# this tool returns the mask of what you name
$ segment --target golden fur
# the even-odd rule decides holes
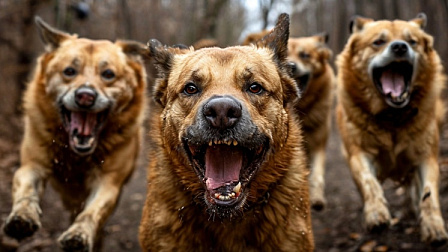
[[[24,95],[24,114],[25,130],[21,150],[21,165],[14,175],[12,190],[13,205],[11,213],[5,223],[5,233],[19,240],[32,235],[41,226],[39,202],[44,190],[46,182],[50,181],[53,186],[60,194],[64,204],[71,214],[73,223],[59,238],[60,245],[65,250],[92,251],[99,231],[114,208],[119,197],[122,186],[132,173],[141,143],[141,135],[145,104],[146,75],[141,55],[146,47],[136,42],[119,41],[114,43],[103,40],[90,40],[67,34],[50,27],[39,18],[35,18],[41,37],[46,47],[46,52],[39,57],[34,75]],[[74,121],[80,115],[80,122]]]
[[[143,251],[313,251],[314,246],[309,207],[306,161],[301,142],[301,135],[296,116],[290,112],[290,105],[297,97],[297,87],[286,71],[286,54],[289,31],[289,17],[285,14],[280,16],[275,30],[255,46],[239,46],[224,48],[209,48],[173,52],[154,40],[150,42],[151,55],[155,60],[161,75],[155,86],[154,97],[159,106],[152,111],[150,164],[148,170],[148,191],[140,225],[139,238]],[[210,194],[211,177],[207,160],[217,158],[208,153],[221,147],[241,155],[240,147],[265,161],[253,160],[255,173],[248,177],[244,174],[249,171],[245,166],[238,177],[241,188],[233,187],[233,192],[238,192],[233,201],[225,200],[227,192]],[[221,121],[214,121],[219,116],[208,113],[209,106],[215,109],[216,115],[228,105],[234,110]],[[216,190],[230,188],[232,181],[228,181]],[[205,156],[205,171],[201,171],[201,155]],[[222,165],[226,165],[234,161],[223,159]]]
[[[289,63],[292,69],[292,76],[296,81],[301,91],[301,97],[294,107],[294,111],[298,114],[301,120],[301,124],[304,137],[304,145],[307,152],[311,173],[309,178],[310,188],[310,199],[312,207],[317,210],[321,210],[325,206],[324,187],[325,149],[331,126],[331,118],[334,94],[335,82],[335,77],[334,72],[329,63],[332,52],[326,45],[328,38],[327,34],[320,34],[315,36],[295,38],[288,39],[288,57]]]
[[[388,21],[374,21],[368,18],[356,17],[351,25],[352,34],[342,53],[338,56],[337,63],[339,72],[338,79],[338,95],[337,120],[346,155],[352,174],[364,201],[364,218],[366,227],[370,230],[381,229],[388,225],[391,218],[380,182],[388,178],[401,182],[406,186],[412,200],[412,205],[420,221],[420,229],[422,240],[436,245],[444,244],[448,238],[441,213],[439,201],[439,168],[438,163],[439,129],[445,110],[440,96],[446,81],[440,59],[433,47],[433,38],[422,30],[426,23],[426,16],[421,14],[409,22],[400,20]],[[384,66],[392,58],[391,62],[379,76],[376,65]],[[390,86],[390,76],[394,77],[394,87]],[[399,68],[407,70],[397,74]]]

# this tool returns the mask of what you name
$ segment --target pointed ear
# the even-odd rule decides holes
[[[274,60],[281,69],[286,69],[286,65],[287,51],[289,35],[289,14],[284,13],[279,16],[276,26],[265,36],[260,40],[256,42],[256,47],[266,47],[271,49],[274,53]]]
[[[141,59],[149,59],[149,51],[147,47],[143,44],[135,41],[121,40],[116,41],[115,44],[121,47],[123,52],[130,58],[136,61],[141,61]]]
[[[63,41],[70,38],[75,38],[78,36],[74,35],[73,36],[69,34],[58,30],[52,27],[43,21],[40,17],[36,16],[35,18],[35,22],[38,28],[38,31],[41,39],[45,46],[46,51],[50,52],[58,48],[62,41]]]
[[[366,23],[369,23],[375,21],[372,19],[359,16],[354,16],[351,21],[349,27],[350,33],[353,33],[361,31]]]
[[[329,39],[329,36],[327,32],[324,32],[320,33],[314,36],[317,38],[318,42],[319,42],[323,44],[327,44]]]
[[[416,18],[415,18],[409,21],[414,23],[423,30],[426,28],[427,22],[427,17],[425,13],[419,13]]]

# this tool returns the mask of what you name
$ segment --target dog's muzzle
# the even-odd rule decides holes
[[[311,73],[310,71],[302,70],[297,64],[297,63],[291,61],[287,63],[289,68],[290,76],[295,80],[297,84],[299,89],[302,93],[305,92],[308,86],[309,82],[311,78]]]
[[[407,42],[401,40],[397,40],[392,42],[386,47],[382,53],[374,57],[369,65],[369,73],[375,85],[389,106],[396,108],[401,108],[407,105],[410,100],[411,86],[415,64],[414,62],[416,57],[414,52]]]

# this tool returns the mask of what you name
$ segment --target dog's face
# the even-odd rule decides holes
[[[391,21],[374,21],[371,19],[356,17],[351,24],[352,35],[349,42],[350,49],[353,57],[353,65],[359,73],[369,76],[369,82],[375,86],[378,92],[389,106],[396,108],[401,108],[407,105],[411,98],[411,94],[416,82],[419,71],[428,61],[427,55],[432,49],[432,37],[425,33],[423,29],[426,24],[426,16],[423,13],[416,18],[408,22],[399,20]]]
[[[225,48],[205,48],[197,51],[187,50],[175,53],[173,49],[161,47],[157,41],[150,41],[150,50],[162,75],[155,86],[155,98],[163,106],[161,133],[167,152],[177,152],[173,157],[180,160],[176,172],[186,188],[204,200],[210,213],[214,216],[231,218],[247,204],[257,199],[249,199],[252,184],[258,173],[262,172],[265,161],[270,158],[274,149],[279,148],[286,137],[286,129],[287,119],[286,106],[298,97],[298,90],[287,72],[286,55],[289,19],[282,15],[276,28],[261,42],[256,46],[241,46]]]
[[[69,136],[69,145],[74,152],[80,155],[88,155],[94,152],[99,136],[109,117],[123,110],[134,97],[134,93],[141,78],[145,78],[144,73],[138,71],[134,66],[140,63],[137,54],[144,50],[144,46],[134,42],[118,42],[114,43],[104,40],[97,40],[81,39],[74,35],[70,35],[54,29],[40,19],[36,19],[42,39],[46,46],[47,53],[42,59],[45,91],[54,100],[54,105],[59,112],[62,123]]]
[[[317,76],[325,70],[325,65],[331,57],[332,53],[330,49],[326,45],[328,38],[328,34],[319,34],[311,37],[295,38],[290,38],[288,42],[288,58],[291,69],[292,77],[296,80],[300,90],[305,93],[310,80],[313,76]]]

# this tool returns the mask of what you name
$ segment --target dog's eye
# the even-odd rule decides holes
[[[262,86],[258,83],[255,82],[253,83],[249,86],[248,91],[254,94],[261,94],[264,90]]]
[[[184,89],[184,93],[188,95],[192,95],[195,94],[199,92],[199,90],[196,85],[192,83],[189,83],[185,85]]]
[[[417,43],[417,41],[413,39],[411,39],[407,42],[412,46],[415,46]]]
[[[113,80],[115,78],[115,74],[112,70],[108,69],[104,71],[101,74],[102,78],[108,81]]]
[[[378,39],[376,40],[372,43],[376,46],[380,46],[386,43],[387,42],[383,39]]]
[[[309,54],[305,52],[300,52],[299,55],[300,58],[305,59],[309,59],[310,58],[310,54]]]
[[[63,72],[64,76],[71,78],[75,76],[77,73],[76,69],[75,69],[72,67],[68,67],[64,69]]]

